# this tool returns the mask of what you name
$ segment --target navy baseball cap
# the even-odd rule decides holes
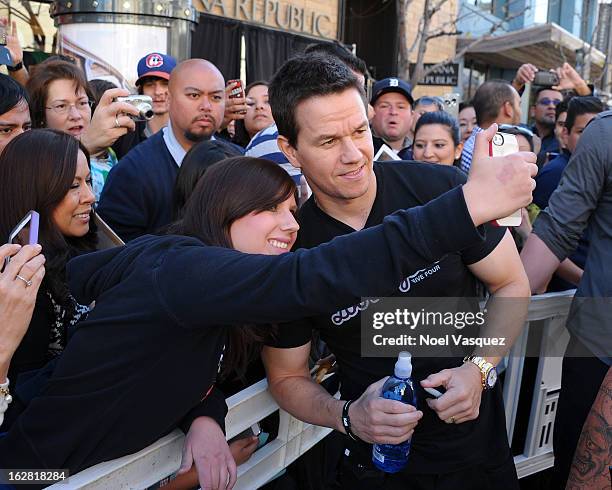
[[[395,92],[403,94],[407,98],[411,105],[414,105],[414,100],[411,94],[411,85],[399,78],[390,77],[392,78],[386,78],[378,81],[374,84],[370,103],[374,105],[378,98],[385,93],[391,92]]]
[[[136,85],[140,85],[144,77],[156,77],[169,80],[171,72],[175,68],[177,63],[175,58],[171,56],[158,53],[150,53],[145,56],[139,61],[137,69],[138,74],[138,78],[136,81]]]

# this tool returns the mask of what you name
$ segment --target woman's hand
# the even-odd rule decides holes
[[[0,264],[4,264],[6,257],[12,257],[4,271],[0,273],[0,337],[2,341],[0,345],[0,383],[4,383],[12,356],[21,342],[29,326],[35,304],[38,291],[45,273],[44,265],[46,259],[41,253],[42,247],[38,245],[27,245],[23,247],[15,244],[6,244],[0,247]]]
[[[139,111],[132,105],[125,102],[116,102],[115,98],[129,95],[128,90],[118,88],[107,90],[102,96],[92,116],[90,124],[85,134],[81,137],[81,141],[88,150],[91,155],[96,155],[110,146],[120,137],[124,135],[129,131],[135,131],[135,122],[128,115],[139,116]]]
[[[238,466],[249,460],[250,458],[257,448],[260,439],[256,436],[252,436],[233,441],[229,444],[229,448],[232,455],[237,466]]]
[[[191,425],[184,444],[181,466],[177,475],[185,474],[195,464],[199,480],[202,490],[221,490],[226,489],[231,490],[235,485],[237,476],[236,465],[222,430],[217,423],[210,417],[203,416],[195,419]]]

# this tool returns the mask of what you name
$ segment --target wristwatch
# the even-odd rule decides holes
[[[495,385],[498,377],[497,372],[495,366],[482,357],[471,355],[473,356],[466,356],[463,360],[463,362],[471,362],[475,364],[479,369],[481,373],[482,385],[483,390],[492,389]]]
[[[23,67],[23,62],[20,62],[13,66],[11,66],[7,65],[7,67],[8,71],[13,72],[15,72],[21,70]]]

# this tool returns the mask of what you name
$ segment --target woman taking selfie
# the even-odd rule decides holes
[[[14,386],[18,386],[17,376],[22,372],[40,368],[62,351],[66,344],[69,331],[89,308],[77,303],[68,290],[65,277],[65,267],[68,260],[83,252],[95,250],[95,235],[90,224],[94,199],[92,190],[87,150],[74,138],[68,134],[52,130],[38,130],[24,133],[12,140],[5,148],[0,159],[0,183],[12,182],[0,191],[0,237],[6,240],[14,226],[32,209],[40,214],[38,243],[42,246],[46,260],[46,275],[36,299],[36,303],[28,329],[12,359],[8,374]]]
[[[219,370],[239,365],[251,343],[235,340],[235,333],[253,333],[246,325],[272,325],[332,311],[340,304],[354,304],[361,296],[390,294],[410,270],[428,265],[448,252],[483,242],[474,225],[494,219],[489,206],[472,219],[459,187],[422,207],[401,211],[385,219],[382,225],[337,238],[319,247],[288,253],[299,229],[293,215],[296,207],[293,182],[278,165],[265,160],[241,157],[220,162],[207,170],[187,202],[182,221],[175,226],[175,235],[143,236],[123,246],[76,258],[67,266],[70,288],[80,304],[97,304],[73,334],[41,396],[35,398],[6,435],[0,438],[0,460],[9,467],[38,467],[69,468],[72,473],[103,461],[141,450],[178,426],[192,427],[186,439],[182,468],[186,471],[195,462],[201,484],[207,488],[232,487],[236,477],[235,464],[222,431],[226,410],[224,398],[215,385]],[[421,222],[441,222],[441,227],[423,227]]]
[[[268,96],[268,83],[264,81],[251,82],[245,89],[246,96],[247,110],[244,119],[238,119],[235,123],[235,134],[233,142],[245,148],[256,134],[274,123]]]
[[[429,112],[422,115],[416,125],[415,130],[415,135],[413,147],[413,156],[414,160],[445,165],[455,165],[460,158],[463,147],[459,134],[459,127],[456,120],[446,112],[442,111]]]

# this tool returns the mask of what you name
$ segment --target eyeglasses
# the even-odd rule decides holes
[[[49,107],[45,107],[46,109],[53,110],[56,114],[60,115],[64,115],[69,113],[71,107],[75,107],[79,112],[83,113],[91,110],[93,105],[93,101],[89,100],[80,100],[73,104],[59,103]]]
[[[550,99],[545,97],[545,98],[540,99],[538,102],[539,105],[547,106],[552,105],[557,106],[561,103],[561,99]]]

